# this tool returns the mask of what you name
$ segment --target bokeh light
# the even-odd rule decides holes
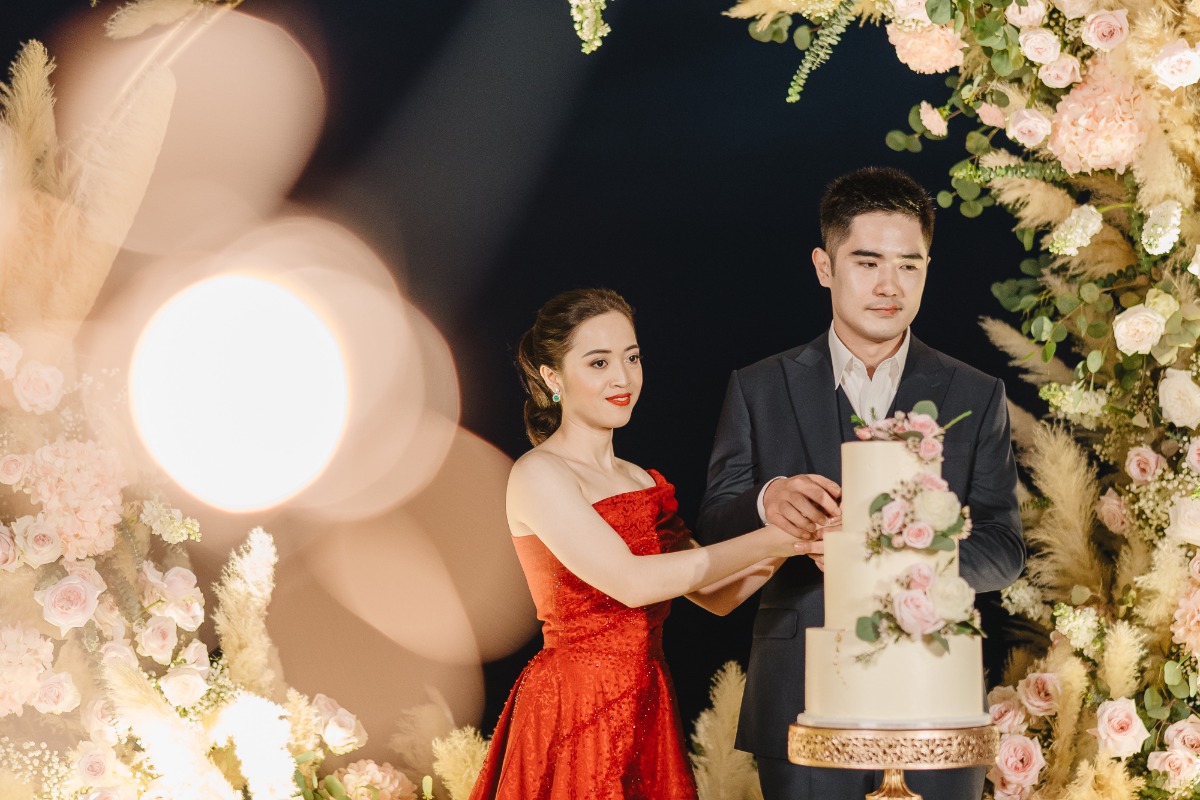
[[[171,298],[145,326],[134,352],[130,372],[130,402],[136,427],[148,451],[181,487],[211,505],[235,511],[248,511],[272,506],[299,492],[320,475],[339,443],[346,424],[349,399],[346,370],[335,337],[319,315],[295,293],[271,281],[230,273],[198,283]]]

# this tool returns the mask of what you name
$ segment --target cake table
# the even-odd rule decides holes
[[[996,757],[999,739],[998,730],[990,724],[973,727],[917,730],[913,729],[878,729],[821,727],[804,723],[803,714],[798,722],[789,726],[788,757],[791,762],[802,766],[867,770],[884,770],[884,780],[879,790],[866,796],[867,800],[899,799],[921,800],[921,796],[912,792],[904,782],[904,770],[928,770],[990,765]]]

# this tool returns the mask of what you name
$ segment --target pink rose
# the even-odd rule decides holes
[[[1097,710],[1097,728],[1092,730],[1098,738],[1101,751],[1116,758],[1125,758],[1139,751],[1149,732],[1138,715],[1133,701],[1129,698],[1103,701]]]
[[[928,595],[923,591],[911,589],[899,592],[893,600],[893,613],[900,628],[911,636],[922,636],[938,630],[944,625]]]
[[[1110,51],[1125,41],[1129,33],[1126,9],[1110,10],[1091,13],[1086,17],[1081,37],[1084,43],[1097,50],[1106,52]]]
[[[919,106],[919,116],[922,123],[931,136],[942,137],[947,136],[948,130],[947,122],[940,112],[926,101],[922,101]]]
[[[929,547],[932,543],[935,533],[932,527],[927,523],[919,521],[907,526],[903,531],[903,538],[906,545],[916,549],[924,549]]]
[[[1181,38],[1163,49],[1153,62],[1152,69],[1161,84],[1173,90],[1194,84],[1200,79],[1200,54]]]
[[[1164,784],[1168,790],[1174,790],[1191,788],[1200,776],[1200,766],[1195,755],[1190,753],[1172,749],[1167,751],[1156,751],[1149,754],[1147,761],[1147,766],[1150,770],[1165,773],[1166,777]]]
[[[29,359],[21,369],[13,381],[13,391],[19,405],[24,411],[37,414],[42,414],[52,410],[58,405],[62,397],[64,377],[62,372],[56,367]]]
[[[1051,122],[1042,112],[1032,108],[1024,108],[1016,111],[1009,117],[1005,133],[1014,141],[1031,148],[1036,146],[1046,139],[1051,132],[1052,127]]]
[[[36,567],[55,562],[62,554],[62,542],[56,531],[42,520],[40,516],[36,518],[26,515],[14,521],[12,528],[15,540],[25,562]]]
[[[82,627],[89,621],[98,604],[100,590],[81,576],[68,575],[43,591],[35,592],[35,598],[42,606],[44,619],[51,624],[59,627],[60,635],[65,636],[70,629]]]
[[[23,354],[21,346],[7,334],[0,333],[0,372],[6,380],[11,380],[16,373],[17,366]]]
[[[25,455],[9,454],[0,458],[0,484],[15,486],[19,484],[25,475],[28,459]]]
[[[1007,122],[1007,117],[1003,109],[991,103],[984,102],[980,104],[977,111],[980,121],[984,124],[993,127],[1002,128],[1006,126]],[[1015,7],[1015,4],[1008,6],[1010,10]]]
[[[893,0],[893,19],[898,20],[908,20],[910,19],[925,23],[930,23],[927,11],[925,0]]]
[[[124,639],[126,632],[126,622],[115,601],[111,596],[106,594],[101,599],[93,616],[93,620],[97,625],[104,636],[110,639]]]
[[[1123,497],[1110,488],[1100,497],[1096,510],[1097,515],[1103,524],[1112,532],[1123,535],[1128,532],[1131,522],[1129,512]]]
[[[43,713],[59,714],[71,711],[78,707],[80,703],[80,694],[68,672],[52,673],[46,670],[39,678],[38,690],[32,702],[33,707]]]
[[[1193,714],[1186,719],[1175,722],[1167,728],[1164,734],[1164,741],[1169,749],[1183,751],[1195,756],[1200,754],[1200,718]]]
[[[113,773],[116,762],[116,755],[112,748],[105,744],[101,744],[94,741],[86,741],[79,744],[75,765],[77,778],[83,786],[97,786],[105,784],[114,777]]]
[[[1069,19],[1076,19],[1085,16],[1091,9],[1093,5],[1093,0],[1052,0],[1053,5],[1057,8]]]
[[[185,708],[193,705],[201,699],[207,692],[209,688],[204,678],[196,668],[180,665],[171,667],[164,676],[159,679],[159,687],[165,697],[171,705],[180,708]]]
[[[1048,8],[1044,0],[1029,0],[1022,6],[1015,1],[1006,8],[1005,15],[1008,22],[1020,29],[1040,26],[1045,19]]]
[[[1047,64],[1053,62],[1059,57],[1061,50],[1061,43],[1057,35],[1049,29],[1038,27],[1021,30],[1018,39],[1022,53],[1032,62],[1039,64]]]
[[[115,663],[123,663],[135,668],[139,666],[138,658],[129,644],[123,640],[106,642],[100,649],[102,664]]]
[[[931,565],[924,562],[919,562],[910,566],[906,573],[908,581],[908,588],[914,590],[925,591],[932,585],[935,579],[935,574]]]
[[[858,439],[864,441],[868,441],[874,438],[871,428],[866,427],[855,428],[855,434]]]
[[[1200,553],[1199,553],[1189,561],[1189,576],[1193,584],[1200,584]]]
[[[927,437],[936,435],[940,430],[936,421],[930,415],[919,413],[913,413],[908,416],[908,422],[911,429]]]
[[[1050,63],[1042,65],[1038,70],[1038,77],[1045,85],[1054,88],[1065,88],[1081,80],[1080,62],[1075,56],[1064,53]]]
[[[895,534],[900,532],[904,526],[905,519],[909,512],[910,506],[908,502],[902,499],[896,499],[886,504],[881,510],[881,521],[884,532],[888,534]]]
[[[0,523],[0,571],[13,572],[20,566],[21,562],[15,539],[10,529]]]
[[[933,461],[941,457],[943,450],[943,443],[934,437],[925,437],[920,441],[917,454],[919,458],[925,461]]]
[[[114,713],[112,708],[105,696],[98,694],[81,709],[81,721],[84,732],[96,743],[115,744],[119,739],[124,727]]]
[[[137,635],[137,650],[140,654],[151,658],[158,663],[165,666],[171,663],[173,652],[178,640],[178,636],[175,621],[169,617],[161,616],[153,616],[148,620],[143,628]]]
[[[1188,448],[1186,452],[1185,461],[1186,465],[1194,472],[1200,473],[1200,438],[1195,438],[1190,441]]]
[[[994,765],[987,773],[987,777],[993,784],[993,800],[1024,800],[1031,794],[1031,787],[1013,782],[1005,778]]]
[[[1027,715],[1025,709],[1018,699],[1014,690],[1010,687],[1000,686],[988,693],[988,712],[992,722],[1002,734],[1020,734],[1025,732],[1027,728]]]
[[[1174,641],[1185,646],[1193,654],[1200,653],[1200,587],[1193,586],[1190,590],[1184,593],[1180,598],[1173,616],[1171,627]]]
[[[1009,734],[1002,737],[995,762],[997,771],[1006,781],[1023,786],[1032,786],[1037,782],[1038,776],[1045,763],[1040,744],[1032,738],[1018,734]]]
[[[1057,713],[1061,694],[1061,686],[1058,676],[1053,673],[1031,673],[1019,682],[1016,690],[1018,696],[1028,711],[1036,716],[1043,717],[1050,716]]]
[[[1147,446],[1141,445],[1132,448],[1128,451],[1125,463],[1125,468],[1128,475],[1137,483],[1147,483],[1155,478],[1166,462],[1165,458]]]
[[[207,678],[210,668],[209,653],[204,643],[197,638],[181,650],[178,657],[184,664],[197,670],[203,677]]]
[[[916,479],[918,483],[923,490],[931,492],[947,491],[949,487],[948,483],[941,477],[932,472],[922,470],[917,473]]]

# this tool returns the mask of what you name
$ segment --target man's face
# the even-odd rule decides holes
[[[890,212],[870,212],[854,217],[847,236],[832,255],[820,247],[813,251],[813,260],[821,285],[830,289],[835,330],[847,346],[884,344],[900,337],[916,316],[923,292],[929,260],[928,251],[919,222],[911,216]]]

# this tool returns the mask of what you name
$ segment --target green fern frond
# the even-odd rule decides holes
[[[810,74],[827,61],[854,17],[855,0],[843,0],[822,24],[811,46],[806,50],[802,62],[793,78],[788,91],[787,102],[792,103],[797,102]]]

